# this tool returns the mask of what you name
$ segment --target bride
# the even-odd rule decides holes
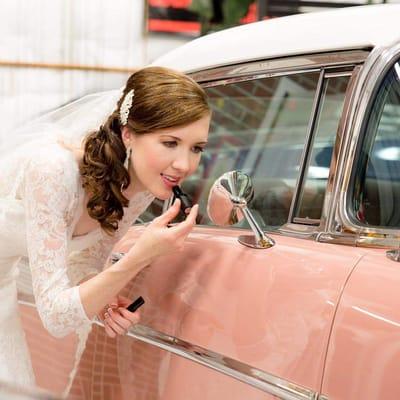
[[[28,258],[37,308],[44,326],[54,336],[61,337],[86,325],[98,314],[104,318],[106,333],[112,337],[125,333],[128,328],[139,321],[139,313],[127,311],[125,300],[117,296],[127,283],[156,258],[181,249],[187,236],[195,224],[198,206],[192,208],[185,221],[167,229],[167,224],[178,214],[180,207],[179,200],[165,213],[153,221],[122,259],[107,268],[107,259],[113,246],[127,231],[129,227],[156,197],[163,200],[171,196],[173,186],[178,185],[198,167],[201,154],[207,141],[211,113],[203,89],[186,75],[162,67],[146,67],[130,76],[117,103],[113,92],[84,100],[51,114],[17,135],[5,138],[0,150],[0,380],[26,385],[35,384],[28,350],[18,313],[16,279],[21,258]],[[116,307],[110,308],[106,305],[117,302]]]

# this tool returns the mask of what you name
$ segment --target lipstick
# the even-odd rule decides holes
[[[127,308],[130,312],[134,312],[141,306],[145,303],[144,299],[140,295],[134,302],[130,304]]]
[[[186,215],[185,210],[192,207],[192,201],[188,194],[184,193],[180,187],[176,185],[176,186],[173,187],[172,190],[174,194],[174,199],[178,197],[181,201],[181,211],[182,211],[184,215]]]

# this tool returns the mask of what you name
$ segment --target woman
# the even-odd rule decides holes
[[[128,80],[116,108],[99,128],[85,137],[81,148],[75,148],[62,142],[58,132],[22,144],[20,149],[7,155],[0,171],[0,318],[0,379],[23,384],[33,384],[34,380],[28,352],[18,315],[15,279],[21,257],[28,257],[32,276],[33,291],[40,316],[46,329],[55,336],[63,336],[90,323],[91,319],[106,308],[105,323],[107,335],[123,334],[129,326],[138,322],[139,314],[126,311],[126,300],[116,297],[125,285],[156,258],[181,249],[185,239],[195,223],[197,205],[192,208],[185,221],[167,230],[167,224],[179,213],[179,200],[164,214],[153,221],[140,238],[120,261],[105,268],[111,249],[155,197],[164,200],[171,196],[173,186],[178,185],[197,168],[201,153],[207,141],[210,119],[210,111],[205,94],[201,87],[187,76],[165,68],[149,67],[135,72]],[[111,303],[118,308],[107,307]]]

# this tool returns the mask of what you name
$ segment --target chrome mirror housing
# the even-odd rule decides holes
[[[240,171],[231,171],[224,174],[214,182],[208,197],[207,213],[212,222],[219,226],[228,226],[233,225],[245,218],[254,232],[254,236],[248,235],[241,235],[238,239],[241,244],[249,247],[261,249],[269,248],[275,244],[274,240],[265,235],[258,224],[247,206],[254,196],[254,191],[251,179],[248,175]]]

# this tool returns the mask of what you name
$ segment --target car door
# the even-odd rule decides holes
[[[364,253],[363,249],[319,243],[315,240],[324,228],[324,221],[331,205],[326,198],[326,189],[336,161],[335,152],[340,143],[341,120],[346,99],[350,95],[355,72],[353,62],[346,62],[338,57],[333,64],[255,74],[228,79],[224,77],[202,82],[208,93],[213,112],[209,144],[197,173],[182,186],[200,206],[199,222],[191,234],[183,251],[158,260],[139,274],[128,291],[130,297],[141,295],[147,300],[142,312],[141,327],[136,328],[138,342],[125,337],[118,342],[121,380],[126,391],[136,398],[173,399],[199,398],[260,399],[276,398],[293,399],[314,398],[321,388],[322,376],[330,332],[337,304],[347,278]],[[238,242],[238,236],[254,234],[244,220],[234,227],[215,227],[206,213],[208,192],[215,178],[230,170],[241,170],[252,177],[255,195],[249,207],[261,227],[275,240],[276,244],[268,249],[249,248]],[[134,237],[139,235],[146,226],[140,225],[132,228],[130,234]]]
[[[364,400],[381,399],[390,400],[400,398],[400,386],[398,378],[400,371],[400,297],[399,293],[400,279],[399,249],[400,245],[400,215],[399,211],[400,189],[400,44],[391,48],[387,49],[371,74],[373,80],[369,85],[366,95],[370,94],[366,111],[361,110],[360,118],[363,122],[358,139],[356,155],[349,158],[348,168],[352,173],[348,182],[344,182],[342,193],[347,193],[348,199],[341,211],[343,229],[354,233],[354,241],[361,246],[376,247],[366,249],[367,254],[360,260],[347,283],[337,311],[331,337],[322,392],[330,399],[353,400],[360,399]]]

